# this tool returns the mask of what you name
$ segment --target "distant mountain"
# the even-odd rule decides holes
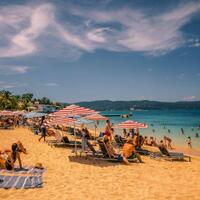
[[[139,110],[137,109],[148,110],[156,110],[154,109],[161,110],[166,110],[185,109],[200,109],[200,101],[191,101],[169,102],[150,101],[146,100],[138,101],[118,101],[102,100],[98,100],[100,101],[82,102],[78,102],[75,104],[82,106],[91,108],[99,111],[112,110],[128,110],[132,109]]]

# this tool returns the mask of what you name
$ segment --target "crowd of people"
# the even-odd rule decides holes
[[[149,146],[155,147],[162,146],[169,149],[173,149],[172,144],[172,139],[165,135],[158,145],[155,137],[151,136],[149,137],[140,135],[139,129],[123,129],[121,135],[117,135],[114,130],[113,125],[108,119],[105,125],[104,132],[99,135],[104,144],[110,156],[118,159],[123,161],[127,164],[129,164],[128,160],[134,156],[138,159],[139,162],[143,162],[140,155],[137,151],[142,149],[144,145]],[[14,116],[2,116],[0,119],[0,127],[6,128],[13,127],[17,127],[21,125],[26,126],[33,130],[34,134],[40,135],[38,141],[46,141],[46,136],[55,136],[55,130],[47,124],[51,120],[47,117],[45,117],[26,119],[21,115]],[[5,168],[10,170],[14,168],[14,164],[18,159],[19,163],[19,166],[22,167],[22,164],[20,156],[20,152],[26,153],[26,150],[20,142],[12,144],[11,150],[7,151],[0,151],[0,168]],[[93,138],[91,134],[87,128],[83,126],[74,130],[72,127],[68,128],[61,126],[57,126],[53,128],[58,128],[64,131],[71,132],[71,133],[81,137],[82,152],[88,152],[88,141]],[[188,137],[187,143],[189,148],[192,148],[192,144],[191,137]],[[117,153],[115,146],[122,147],[121,154]],[[183,129],[180,133],[184,134]],[[120,140],[120,146],[117,145]]]

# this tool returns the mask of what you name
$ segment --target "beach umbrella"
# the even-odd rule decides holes
[[[2,110],[4,111],[0,111],[0,115],[3,116],[10,116],[14,115],[12,111]]]
[[[62,125],[71,123],[77,120],[74,120],[76,119],[70,118],[56,117],[58,118],[54,118],[52,121],[48,122],[48,125]]]
[[[69,116],[73,118],[76,118],[74,117],[78,115],[81,116],[85,116],[90,115],[98,112],[95,112],[97,111],[87,108],[72,104],[72,105],[67,106],[64,108],[56,112],[51,114],[51,116],[56,117],[65,117]],[[77,153],[77,147],[76,136],[75,127],[76,125],[74,120],[74,128],[75,144],[75,153]]]
[[[83,107],[76,105],[69,105],[71,106],[67,106],[64,108],[51,114],[51,116],[55,117],[60,116],[69,116],[67,115],[76,116],[74,115],[84,116],[96,113],[96,111],[88,108]]]
[[[87,117],[83,117],[86,119],[91,120],[96,122],[95,125],[95,139],[96,137],[96,131],[98,123],[97,122],[99,121],[103,121],[108,120],[108,118],[104,116],[99,114],[100,113],[94,113],[94,114],[86,116]]]
[[[24,118],[35,118],[44,116],[47,114],[43,113],[31,112],[30,112],[26,114],[25,113]]]
[[[118,125],[114,126],[114,128],[126,129],[141,128],[148,128],[148,125],[146,123],[142,123],[130,120],[127,120],[127,121],[119,123]]]
[[[14,111],[13,114],[16,115],[24,115],[25,113],[25,111]]]

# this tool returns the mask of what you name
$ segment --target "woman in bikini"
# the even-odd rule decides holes
[[[14,165],[17,159],[19,163],[19,167],[22,168],[22,163],[20,155],[21,150],[20,149],[17,143],[13,143],[11,148],[11,152],[7,152],[3,153],[0,157],[0,161],[1,165],[0,163],[1,168],[3,168],[8,170],[12,170],[14,169]]]

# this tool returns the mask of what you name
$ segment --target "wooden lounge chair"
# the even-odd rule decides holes
[[[66,136],[63,137],[60,132],[61,131],[56,130],[55,133],[54,138],[55,136],[55,140],[52,140],[48,141],[48,145],[52,146],[50,147],[55,146],[59,146],[66,147],[64,146],[69,147],[75,147],[75,141],[69,141],[68,137]],[[76,143],[78,148],[81,147],[81,142],[77,141]]]
[[[160,155],[156,155],[156,156],[160,156],[166,160],[173,161],[182,161],[186,159],[189,161],[187,162],[191,162],[191,157],[187,155],[182,154],[184,153],[176,152],[170,152],[164,147],[158,147],[160,151],[161,154]]]

